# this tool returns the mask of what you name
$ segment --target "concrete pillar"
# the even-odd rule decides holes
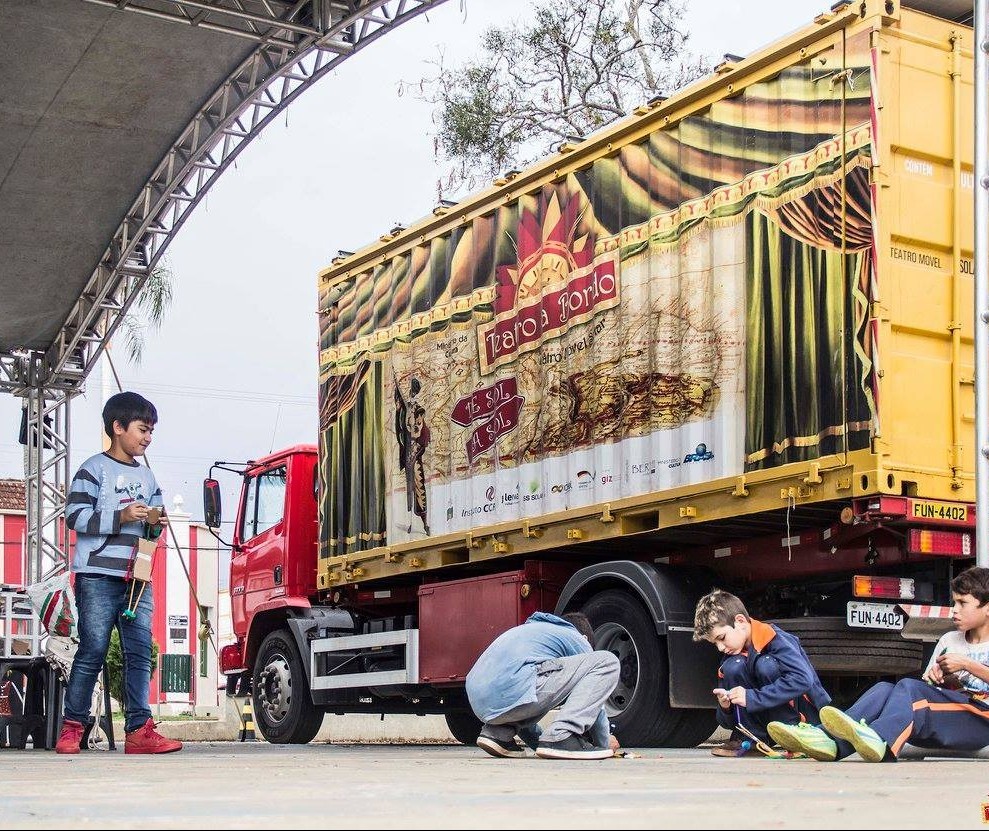
[[[196,578],[199,601],[208,616],[212,634],[211,639],[199,637],[203,622],[197,618],[196,643],[196,656],[194,660],[194,672],[196,676],[194,714],[200,717],[220,717],[218,686],[219,682],[217,650],[223,645],[219,638],[219,622],[220,614],[218,592],[218,542],[203,525],[192,526],[190,538],[195,548]]]
[[[167,509],[169,521],[172,531],[167,534],[167,562],[164,598],[165,608],[165,641],[160,647],[162,654],[179,654],[194,655],[195,637],[195,624],[190,615],[190,591],[182,561],[189,562],[189,535],[190,515],[183,510],[184,501],[181,495],[175,494],[171,508]],[[163,697],[164,702],[173,706],[168,709],[174,712],[191,709],[193,693],[165,693]],[[193,659],[192,682],[195,683],[196,666]],[[181,550],[182,559],[175,547],[176,542]]]

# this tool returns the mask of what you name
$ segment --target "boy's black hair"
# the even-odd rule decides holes
[[[979,567],[972,567],[957,575],[951,582],[951,592],[961,595],[968,594],[977,600],[980,606],[984,605],[989,599],[989,568]]]
[[[570,623],[577,629],[579,633],[585,637],[593,649],[595,646],[595,638],[593,628],[587,616],[582,613],[573,612],[562,615],[563,619]]]
[[[153,427],[157,422],[158,416],[156,409],[152,403],[139,394],[132,392],[121,392],[110,397],[103,408],[102,415],[105,431],[108,437],[113,438],[113,422],[119,422],[126,431],[132,421],[143,421]]]

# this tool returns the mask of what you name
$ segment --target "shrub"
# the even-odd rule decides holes
[[[124,700],[123,691],[123,657],[118,630],[114,627],[111,633],[110,643],[106,658],[106,663],[110,695],[122,705]],[[159,646],[153,638],[151,644],[151,676],[154,676],[158,662]]]

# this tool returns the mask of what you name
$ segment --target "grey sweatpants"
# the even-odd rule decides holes
[[[596,651],[579,655],[546,660],[537,666],[536,701],[518,706],[483,725],[481,734],[507,743],[517,734],[538,732],[537,722],[552,709],[561,707],[557,717],[540,737],[540,741],[553,742],[561,741],[571,734],[581,735],[596,727],[589,737],[593,743],[603,746],[607,742],[608,726],[602,707],[618,683],[620,667],[618,658],[610,652]]]

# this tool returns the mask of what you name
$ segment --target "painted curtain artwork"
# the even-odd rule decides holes
[[[412,248],[321,290],[320,431],[323,487],[321,556],[331,556],[597,504],[867,447],[876,425],[876,342],[866,314],[874,292],[871,82],[867,43],[845,49],[852,82],[831,84],[822,69],[804,63],[588,163],[585,167]]]

